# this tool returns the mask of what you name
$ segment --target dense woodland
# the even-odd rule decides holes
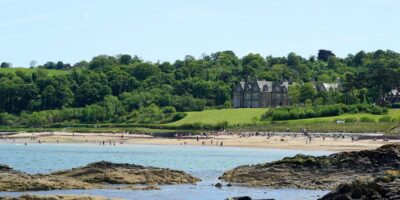
[[[232,90],[237,81],[245,79],[264,79],[273,81],[286,80],[294,84],[288,89],[292,105],[327,105],[340,103],[347,104],[374,103],[380,100],[386,93],[400,85],[400,54],[390,50],[370,52],[363,51],[340,58],[326,50],[320,50],[318,55],[307,58],[291,53],[284,57],[263,56],[259,54],[249,54],[241,58],[237,57],[232,51],[217,52],[198,59],[192,56],[187,56],[182,60],[177,60],[173,63],[167,62],[149,63],[136,56],[125,55],[111,56],[102,55],[95,57],[90,62],[82,61],[73,65],[60,62],[50,62],[34,67],[39,69],[29,72],[17,70],[13,73],[0,73],[0,125],[20,125],[39,126],[56,123],[164,123],[182,118],[184,111],[198,111],[207,108],[230,108]],[[332,91],[317,93],[312,84],[320,82],[334,82],[339,78],[343,84],[343,92]],[[45,69],[67,70],[69,72],[58,75],[49,75]],[[11,67],[10,63],[2,62],[1,68]]]

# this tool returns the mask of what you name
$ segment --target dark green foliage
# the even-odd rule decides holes
[[[11,66],[11,64],[6,62],[2,62],[0,65],[0,68],[10,68]]]
[[[338,109],[315,109],[312,105],[355,104],[351,106],[341,107],[340,112],[349,113],[366,112],[376,114],[385,113],[385,108],[365,106],[366,104],[381,103],[386,93],[399,85],[400,54],[390,51],[361,52],[342,58],[335,57],[331,51],[320,50],[317,60],[314,56],[307,59],[293,53],[283,57],[263,56],[259,54],[249,54],[240,59],[231,51],[223,51],[204,56],[200,59],[190,56],[174,62],[153,63],[144,61],[138,57],[124,54],[113,57],[105,55],[96,56],[88,62],[82,61],[72,65],[61,61],[49,62],[36,67],[40,68],[33,73],[17,70],[12,73],[0,73],[0,101],[1,125],[38,123],[37,126],[48,124],[73,121],[79,123],[120,122],[145,123],[163,122],[183,118],[179,112],[203,110],[207,107],[220,108],[231,108],[232,89],[238,81],[246,79],[266,79],[272,81],[286,80],[297,84],[290,87],[289,94],[292,105],[306,105],[310,107],[297,110],[280,111],[275,113],[275,118],[289,118],[293,119],[320,116],[338,115]],[[338,77],[343,82],[343,91],[316,92],[313,80],[317,83],[326,82],[335,82]],[[51,76],[42,68],[68,70],[69,73]],[[1,68],[11,68],[11,63],[1,62]],[[71,111],[68,109],[77,110],[73,116],[60,114]],[[145,110],[154,114],[144,115]]]
[[[334,54],[330,51],[329,50],[325,50],[321,49],[320,51],[319,49],[318,56],[318,60],[327,61],[329,61],[327,60],[331,57],[333,57],[336,55]]]

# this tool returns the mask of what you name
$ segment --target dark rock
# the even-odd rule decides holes
[[[252,200],[252,198],[248,196],[241,196],[243,197],[237,197],[229,198],[226,200]]]
[[[331,190],[336,188],[341,184],[347,183],[357,179],[371,182],[376,176],[381,176],[384,171],[392,169],[395,170],[400,170],[400,143],[396,144],[389,144],[373,150],[369,150],[337,153],[327,156],[317,156],[297,155],[293,157],[286,157],[281,160],[264,164],[241,166],[235,168],[224,173],[220,178],[227,182],[239,183],[251,186],[265,186],[277,188],[288,188],[321,189]],[[390,177],[381,177],[383,182],[391,181]],[[356,192],[354,195],[358,195]]]
[[[373,200],[380,199],[400,199],[400,195],[398,194],[400,191],[400,171],[398,171],[397,177],[393,177],[392,182],[388,183],[381,182],[382,179],[377,178],[371,182],[365,181],[360,181],[356,180],[351,183],[345,184],[340,185],[337,189],[327,194],[318,200],[330,200],[353,199]],[[394,175],[394,171],[386,172],[388,174]]]
[[[222,184],[220,183],[216,183],[214,186],[218,188],[221,188],[222,186]]]

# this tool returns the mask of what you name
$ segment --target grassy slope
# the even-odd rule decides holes
[[[186,117],[178,121],[168,124],[171,125],[176,126],[184,124],[192,124],[198,122],[205,124],[216,124],[219,122],[226,121],[230,124],[239,124],[250,123],[254,122],[254,118],[260,119],[262,114],[263,114],[268,110],[265,108],[240,108],[236,109],[231,109],[211,110],[207,110],[199,112],[188,112]]]
[[[0,73],[14,73],[18,70],[29,73],[31,73],[37,70],[38,69],[24,68],[0,68]],[[51,76],[55,75],[59,75],[68,73],[68,71],[62,70],[57,70],[43,69],[49,73],[47,74]]]

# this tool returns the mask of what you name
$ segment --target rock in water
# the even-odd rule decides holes
[[[62,176],[37,175],[32,175],[21,172],[13,169],[9,167],[6,168],[1,166],[0,171],[0,191],[18,191],[41,190],[45,190],[68,189],[88,189],[96,187],[97,189],[102,187],[99,185],[91,184],[71,178]]]
[[[112,188],[113,186],[108,184],[140,184],[150,186],[143,188],[125,186],[119,189],[139,189],[143,190],[160,189],[153,185],[174,184],[193,184],[201,180],[182,171],[151,167],[147,167],[130,164],[119,164],[102,161],[103,162],[92,163],[86,166],[69,170],[56,172],[49,174],[41,174],[33,175],[14,170],[7,166],[0,165],[0,191],[32,191],[45,190],[68,189],[95,189]]]
[[[384,176],[378,177],[373,181],[367,182],[359,181],[357,180],[350,183],[342,184],[338,186],[335,190],[331,192],[319,199],[320,200],[335,200],[350,199],[348,200],[357,199],[369,200],[384,199],[391,200],[396,199],[400,199],[400,171],[390,170],[386,171]]]
[[[318,157],[302,155],[297,155],[293,157],[287,157],[281,160],[269,163],[249,166],[241,166],[228,171],[224,173],[221,179],[227,182],[237,183],[254,186],[266,186],[278,188],[293,188],[316,189],[334,189],[340,184],[350,182],[357,179],[363,181],[371,181],[376,176],[382,175],[385,170],[393,169],[395,170],[400,169],[400,144],[388,144],[374,150],[369,150],[337,153],[327,156],[318,156]]]
[[[69,170],[52,173],[52,175],[59,175],[73,178],[79,180],[91,183],[99,183],[122,184],[147,184],[145,185],[160,184],[162,185],[167,184],[193,184],[201,180],[188,174],[182,171],[167,169],[151,167],[146,167],[138,165],[130,164],[120,164],[103,161],[89,164],[86,166]]]
[[[218,188],[222,188],[222,184],[220,183],[216,183],[214,186]]]
[[[248,196],[243,196],[241,197],[235,197],[229,198],[226,200],[252,200],[252,198]]]

